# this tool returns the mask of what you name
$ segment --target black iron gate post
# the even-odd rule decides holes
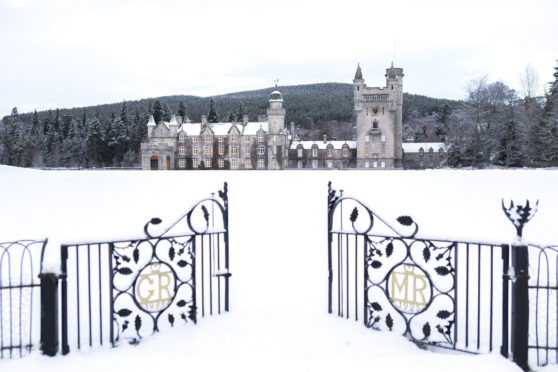
[[[57,354],[58,346],[58,277],[53,273],[42,273],[38,276],[40,277],[41,301],[41,345],[42,353],[49,356],[54,356]]]
[[[514,205],[513,200],[507,208],[502,199],[502,207],[504,212],[508,218],[515,226],[517,235],[516,239],[517,243],[511,246],[511,260],[512,270],[508,270],[508,276],[512,281],[512,301],[511,322],[512,326],[511,333],[511,347],[513,355],[513,361],[525,371],[529,370],[528,363],[529,316],[529,269],[528,246],[522,243],[522,233],[524,225],[531,220],[537,210],[538,200],[533,209],[527,200],[525,205]]]
[[[528,248],[524,245],[512,245],[512,265],[515,273],[512,286],[512,349],[514,362],[524,370],[528,370],[528,342],[529,320],[529,307],[528,284],[529,277],[528,266]]]

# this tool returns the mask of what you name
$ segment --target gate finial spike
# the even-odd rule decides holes
[[[511,199],[510,206],[506,208],[505,206],[504,199],[502,199],[502,208],[506,216],[512,223],[516,229],[517,236],[520,240],[522,238],[522,234],[523,228],[527,222],[531,220],[537,212],[539,200],[536,201],[534,208],[531,207],[528,198],[524,205],[517,204],[517,207]]]

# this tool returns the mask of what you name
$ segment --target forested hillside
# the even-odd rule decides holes
[[[28,167],[68,167],[139,166],[139,146],[146,136],[148,117],[153,114],[156,121],[163,119],[168,121],[173,114],[199,122],[202,115],[209,114],[211,104],[215,103],[211,118],[215,121],[241,121],[245,113],[255,122],[259,115],[265,115],[272,88],[210,97],[171,96],[80,108],[52,110],[21,114],[14,108],[11,115],[4,117],[0,125],[0,163]],[[419,95],[403,94],[403,136],[405,141],[443,141],[447,143],[448,154],[445,165],[453,167],[471,166],[482,167],[497,165],[509,167],[558,165],[558,66],[551,83],[545,97],[534,97],[528,93],[521,96],[502,82],[487,83],[486,78],[472,81],[467,91],[467,98],[463,101],[435,99]],[[335,83],[318,84],[280,87],[286,110],[286,124],[294,121],[304,139],[319,139],[323,134],[340,139],[351,139],[355,132],[352,125],[353,105],[352,85]]]
[[[11,115],[4,117],[0,126],[0,163],[22,166],[80,166],[84,167],[115,166],[138,166],[139,144],[145,139],[147,122],[150,114],[168,121],[173,114],[187,117],[194,122],[200,122],[201,116],[209,113],[210,100],[214,101],[220,121],[241,120],[243,114],[247,114],[252,121],[256,121],[259,115],[265,115],[270,94],[275,88],[260,89],[209,97],[180,95],[69,109],[59,109],[30,113],[18,113],[15,107]],[[352,84],[332,83],[278,87],[283,94],[286,111],[286,123],[294,122],[308,136],[319,136],[323,133],[350,135],[353,105],[353,88]],[[444,110],[459,106],[458,102],[404,93],[404,122],[409,116],[415,119],[439,114]],[[334,123],[336,127],[344,130],[330,131],[327,123]]]

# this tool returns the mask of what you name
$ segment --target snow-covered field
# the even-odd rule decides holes
[[[169,224],[186,212],[194,202],[221,188],[224,181],[229,182],[231,272],[231,313],[203,319],[196,325],[159,334],[145,340],[137,347],[122,345],[114,350],[104,349],[78,353],[52,359],[40,356],[37,351],[23,360],[2,361],[2,370],[14,371],[45,370],[135,370],[144,371],[167,368],[214,370],[282,371],[288,369],[297,371],[373,369],[377,370],[454,371],[520,370],[497,354],[481,356],[442,354],[421,350],[400,336],[368,330],[360,324],[327,315],[327,182],[331,179],[334,187],[359,198],[389,222],[403,214],[411,215],[420,226],[419,237],[449,238],[499,243],[512,242],[516,232],[501,210],[501,198],[523,202],[527,198],[540,201],[538,213],[524,230],[525,241],[547,244],[558,244],[558,231],[553,229],[558,202],[558,171],[541,170],[431,171],[223,171],[157,172],[123,171],[39,171],[0,166],[0,241],[49,237],[45,267],[55,271],[59,269],[59,245],[65,243],[123,239],[142,236],[144,223],[156,215]]]

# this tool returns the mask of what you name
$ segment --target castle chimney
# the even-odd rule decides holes
[[[291,131],[291,135],[293,136],[294,139],[295,133],[295,124],[296,123],[292,122],[290,124]]]
[[[248,122],[248,115],[244,114],[246,115],[243,115],[242,122],[243,120],[243,126],[245,126]]]
[[[206,115],[202,115],[201,119],[201,123],[202,125],[207,124],[207,119]]]
[[[323,137],[323,142],[324,144],[327,143],[327,134],[324,134]]]

